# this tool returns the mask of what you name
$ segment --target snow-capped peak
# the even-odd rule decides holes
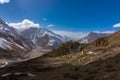
[[[11,26],[16,29],[20,31],[21,31],[31,28],[40,28],[40,25],[36,23],[34,23],[34,22],[27,19],[25,19],[21,22],[13,23],[8,23],[9,26]]]

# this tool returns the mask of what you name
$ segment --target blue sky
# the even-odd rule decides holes
[[[76,32],[81,32],[100,31],[111,31],[120,29],[118,28],[114,28],[112,27],[116,24],[119,25],[116,27],[120,27],[120,25],[116,23],[118,23],[120,22],[120,0],[10,0],[8,3],[0,4],[0,17],[6,21],[9,22],[19,22],[25,19],[28,19],[40,24],[42,28],[43,27],[48,28],[55,30],[67,31]],[[49,24],[49,28],[48,26]]]

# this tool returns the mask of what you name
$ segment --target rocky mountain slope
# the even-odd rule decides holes
[[[18,33],[20,32],[11,27],[7,25],[4,21],[0,19],[0,56],[1,58],[12,57],[23,57],[23,53],[26,53],[32,50],[34,46],[34,44],[28,39],[27,39],[20,34],[22,33]]]
[[[90,32],[87,36],[79,40],[80,43],[89,43],[99,38],[105,37],[110,35],[110,33],[100,33]]]
[[[82,44],[76,41],[69,41],[67,42],[62,44],[59,48],[52,50],[53,51],[46,53],[48,54],[46,54],[42,56],[49,57],[58,57],[70,54],[73,54],[78,52],[83,49],[88,45],[86,44]]]
[[[30,60],[18,63],[14,63],[14,67],[9,65],[4,68],[0,69],[1,80],[7,79],[12,80],[12,79],[19,80],[40,80],[38,79],[47,80],[119,80],[120,78],[119,73],[120,75],[120,59],[119,61],[120,55],[120,35],[120,31],[117,32],[107,37],[101,38],[98,39],[92,42],[87,44],[85,42],[85,44],[72,41],[66,43],[60,46],[59,48],[52,51],[40,57]],[[17,73],[22,73],[18,75]],[[32,74],[31,75],[31,76],[28,75]]]
[[[30,29],[23,30],[21,33],[26,37],[31,40],[32,40],[32,42],[37,46],[35,47],[40,47],[44,49],[54,49],[60,46],[61,43],[63,43],[64,39],[63,37],[54,33],[53,32],[46,29],[36,28],[28,28]]]

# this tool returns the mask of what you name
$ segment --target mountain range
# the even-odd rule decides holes
[[[120,59],[119,61],[120,55],[120,31],[111,34],[105,33],[98,33],[92,32],[90,33],[85,37],[77,41],[69,40],[71,41],[66,41],[65,38],[60,35],[56,34],[49,30],[41,28],[36,27],[36,28],[31,27],[23,30],[20,30],[8,25],[4,21],[0,19],[0,71],[0,80],[41,80],[39,79],[46,80],[119,80],[120,78]]]
[[[51,50],[56,48],[60,46],[60,44],[64,42],[64,38],[61,36],[54,33],[53,32],[46,29],[41,29],[36,27],[36,28],[31,27],[26,29],[20,30],[22,28],[18,29],[12,26],[10,26],[1,19],[0,20],[0,51],[1,49],[0,57],[4,57],[2,58],[9,57],[19,57],[24,58],[25,55],[27,55],[27,53],[38,47],[43,48],[41,49]]]
[[[0,78],[2,80],[6,79],[13,80],[11,79],[20,80],[40,80],[38,79],[47,80],[119,80],[120,78],[119,73],[120,75],[120,59],[119,61],[120,55],[120,31],[117,32],[112,34],[106,37],[102,37],[95,40],[89,43],[80,43],[76,41],[70,41],[62,44],[59,48],[55,49],[54,49],[50,52],[39,57],[25,61],[17,63],[13,63],[11,66],[10,64],[0,70],[1,77]]]
[[[61,46],[61,44],[65,43],[68,40],[70,40],[66,38],[68,37],[64,37],[53,32],[44,28],[35,27],[33,26],[34,27],[31,26],[24,29],[20,28],[17,28],[22,26],[15,27],[10,25],[6,23],[1,19],[0,20],[0,43],[1,57],[5,58],[6,56],[12,58],[10,57],[14,57],[25,58],[26,55],[29,55],[28,53],[30,52],[30,55],[35,55],[36,57],[42,54],[44,49],[45,54],[46,53],[54,49],[56,49]],[[79,40],[80,43],[85,43],[83,42],[87,43],[91,42],[97,39],[97,38],[104,37],[109,35],[111,34],[99,33],[94,33],[92,32],[87,36]],[[41,54],[40,54],[37,52],[41,52]],[[31,52],[32,50],[32,54]]]

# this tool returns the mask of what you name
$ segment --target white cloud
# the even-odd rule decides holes
[[[21,22],[15,23],[9,23],[7,24],[19,30],[20,31],[31,28],[40,28],[40,25],[35,23],[34,22],[27,19],[25,19]]]
[[[47,18],[43,18],[43,21],[47,21]]]
[[[55,25],[52,24],[48,25],[49,28],[54,27],[54,26]]]
[[[53,32],[62,36],[65,37],[65,36],[72,40],[78,40],[86,36],[88,33],[79,32],[75,32],[65,31],[59,31],[53,30]]]
[[[94,31],[92,32],[99,33],[114,33],[116,31],[112,30],[110,31]]]
[[[120,23],[118,23],[112,26],[115,28],[116,28],[120,27]]]
[[[0,4],[9,3],[11,1],[9,0],[0,0]]]

